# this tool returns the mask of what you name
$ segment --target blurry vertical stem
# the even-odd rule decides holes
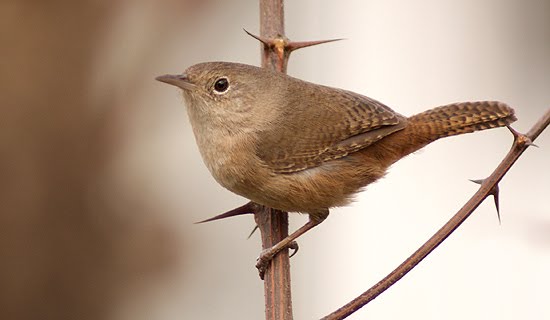
[[[292,311],[290,277],[290,267],[288,249],[285,249],[275,256],[265,273],[264,282],[265,308],[266,320],[289,320],[293,318]],[[284,43],[284,11],[283,0],[260,0],[260,37],[272,40],[272,45],[262,44],[262,67],[286,73],[286,66],[288,55],[281,54],[281,50],[285,50],[284,45],[278,47],[276,42]],[[262,206],[258,206],[259,210],[255,210],[255,219],[262,234],[262,248],[266,249],[276,244],[288,235],[288,213]]]

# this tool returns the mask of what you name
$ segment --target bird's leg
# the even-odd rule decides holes
[[[317,212],[309,215],[309,221],[297,230],[280,241],[276,244],[269,248],[263,250],[257,260],[256,267],[258,269],[259,273],[261,279],[264,279],[264,275],[267,268],[271,261],[279,252],[295,243],[295,239],[321,223],[327,218],[329,212],[328,209],[321,212]]]

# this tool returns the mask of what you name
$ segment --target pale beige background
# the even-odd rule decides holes
[[[150,230],[160,226],[171,245],[161,247],[167,252],[169,268],[151,268],[152,280],[127,282],[113,282],[128,287],[108,309],[108,319],[263,319],[263,287],[253,266],[260,249],[258,234],[245,240],[253,225],[252,216],[201,225],[192,224],[246,202],[216,184],[201,161],[178,90],[152,80],[156,75],[180,72],[193,63],[218,59],[259,65],[259,44],[243,33],[242,28],[258,34],[258,3],[243,1],[209,1],[200,5],[191,1],[118,1],[108,5],[92,52],[87,91],[92,106],[99,106],[108,94],[115,106],[110,153],[93,184],[88,186],[91,212],[113,213],[123,222],[135,221],[134,212],[139,211],[142,228],[128,236],[124,228],[111,230],[134,252],[156,252],[158,238],[150,237]],[[313,82],[349,89],[373,97],[407,116],[425,109],[457,101],[493,99],[504,101],[515,107],[519,120],[513,127],[525,132],[550,105],[550,2],[545,0],[475,1],[308,1],[286,1],[286,35],[293,40],[344,38],[348,40],[298,51],[291,56],[288,74]],[[299,240],[301,250],[292,260],[294,318],[315,319],[331,312],[381,279],[437,230],[477,189],[468,179],[486,177],[508,150],[512,137],[505,128],[442,140],[397,163],[385,178],[358,195],[355,205],[334,210],[325,223]],[[482,204],[472,217],[408,276],[349,319],[550,319],[548,300],[550,284],[550,170],[550,139],[547,131],[535,142],[541,147],[529,149],[500,184],[502,224],[498,223],[492,200]],[[306,217],[292,214],[292,230],[306,221]],[[129,264],[145,262],[125,257],[118,252],[117,258]],[[147,244],[132,245],[133,241],[145,237]]]

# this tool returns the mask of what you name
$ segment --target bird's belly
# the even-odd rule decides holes
[[[365,153],[355,153],[347,157],[326,162],[317,167],[288,174],[271,174],[263,186],[256,188],[260,191],[254,194],[256,199],[250,198],[255,201],[268,206],[286,211],[293,211],[309,213],[321,211],[333,207],[337,207],[346,205],[353,201],[354,195],[367,185],[381,178],[385,173],[387,167],[380,165],[379,161]]]
[[[359,188],[348,188],[342,187],[342,180],[331,180],[337,179],[336,175],[327,175],[324,168],[319,167],[288,174],[271,174],[259,184],[255,184],[255,187],[251,190],[247,184],[242,192],[238,193],[256,202],[273,208],[291,212],[297,212],[310,213],[319,212],[332,207],[347,205],[351,200],[353,194]]]
[[[292,173],[275,173],[256,156],[252,148],[247,148],[247,141],[241,140],[237,143],[226,139],[223,146],[216,147],[211,142],[208,149],[204,150],[199,146],[204,160],[213,177],[225,188],[254,202],[273,208],[291,212],[311,213],[349,204],[353,199],[353,195],[363,187],[384,175],[385,169],[370,157],[366,157],[360,153],[341,159],[326,162],[316,167]]]

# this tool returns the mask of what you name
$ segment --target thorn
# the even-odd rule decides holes
[[[273,41],[272,39],[268,39],[255,35],[251,33],[245,29],[243,28],[244,31],[250,36],[264,44],[265,46],[269,46],[268,47],[273,45]]]
[[[489,194],[493,196],[497,213],[497,215],[499,222],[499,226],[501,223],[501,219],[499,207],[499,187],[497,183],[491,190]],[[483,184],[486,179],[477,179],[475,180],[469,179],[469,181],[473,182],[480,185]]]
[[[513,135],[516,138],[520,136],[521,134],[509,125],[506,126]]]
[[[495,205],[497,212],[497,216],[499,221],[499,225],[501,225],[501,219],[499,207],[499,192],[498,185],[496,185],[494,189],[496,190],[494,191],[496,192],[492,193],[494,199]]]
[[[326,43],[338,41],[345,40],[344,38],[341,38],[337,39],[324,40],[312,41],[293,42],[289,42],[286,46],[286,49],[291,52],[295,50],[307,47]]]
[[[288,39],[284,38],[279,39],[277,38],[274,39],[261,37],[253,34],[245,29],[243,29],[248,35],[259,41],[263,44],[268,47],[281,46],[288,51],[291,52],[295,50],[307,47],[336,41],[345,40],[344,38],[324,40],[310,41],[292,42],[288,42]]]
[[[253,214],[254,212],[254,203],[250,202],[242,206],[226,212],[213,217],[208,219],[197,222],[194,224],[198,224],[227,218],[240,215],[249,214]]]
[[[258,230],[259,226],[256,224],[252,231],[250,233],[247,238],[247,240],[251,238],[251,236],[256,232],[254,231]]]
[[[530,138],[514,129],[509,125],[507,127],[514,137],[514,140],[519,144],[527,146],[533,146],[538,148],[538,145],[534,144]]]
[[[470,181],[477,184],[481,185],[485,179],[478,179],[474,180],[470,179],[468,180]]]
[[[533,143],[532,140],[531,140],[527,137],[526,136],[527,140],[525,143],[525,145],[534,147],[539,148],[539,146]]]

